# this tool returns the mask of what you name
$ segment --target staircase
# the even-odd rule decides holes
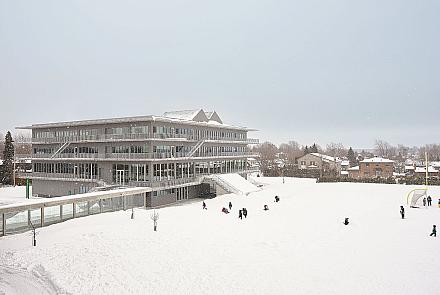
[[[211,175],[204,178],[209,181],[213,182],[227,193],[232,193],[244,195],[248,195],[249,193],[258,191],[261,189],[256,186],[237,174],[222,174],[218,175]]]
[[[192,147],[192,149],[188,152],[187,157],[192,157],[195,153],[205,142],[204,138],[203,140],[198,141],[196,145]]]
[[[51,155],[50,159],[51,157],[51,159],[55,157],[66,149],[70,144],[70,142],[66,142],[56,151],[55,152],[55,153]]]

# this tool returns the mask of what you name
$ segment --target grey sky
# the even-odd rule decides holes
[[[440,104],[440,1],[372,1],[323,1],[310,0],[304,1],[209,1],[205,0],[131,1],[40,1],[0,0],[0,131],[32,123],[138,115],[161,114],[167,110],[202,108],[217,111],[225,122],[257,128],[261,131],[251,136],[277,143],[293,139],[305,144],[334,141],[357,147],[372,147],[375,138],[411,145],[439,142]]]

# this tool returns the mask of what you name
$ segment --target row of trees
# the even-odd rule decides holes
[[[254,147],[253,151],[260,154],[260,164],[263,169],[276,166],[276,161],[281,160],[287,165],[295,165],[298,158],[306,154],[318,152],[334,157],[343,158],[347,159],[350,163],[351,167],[358,165],[360,159],[376,156],[392,159],[398,163],[403,163],[406,159],[419,160],[424,160],[425,151],[427,152],[429,161],[440,161],[440,144],[429,144],[419,147],[409,147],[401,144],[394,146],[383,140],[379,139],[375,141],[374,148],[370,150],[355,151],[352,147],[347,148],[341,143],[328,143],[324,149],[315,143],[311,145],[302,145],[295,141],[280,144],[279,147],[268,141]]]

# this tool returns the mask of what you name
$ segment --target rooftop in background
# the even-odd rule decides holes
[[[104,119],[96,119],[86,120],[70,121],[51,123],[33,124],[29,126],[17,127],[17,129],[41,129],[46,128],[69,127],[96,125],[101,125],[119,123],[143,122],[150,121],[169,122],[184,123],[192,125],[219,127],[250,131],[255,131],[257,130],[244,127],[224,124],[219,116],[215,111],[211,112],[206,112],[201,109],[197,109],[195,110],[189,110],[166,112],[161,116],[147,115],[149,116],[142,116],[124,117]]]
[[[323,161],[330,162],[341,162],[341,160],[339,158],[330,156],[324,154],[318,153],[309,153],[317,157],[320,157]]]
[[[394,163],[394,161],[392,160],[379,157],[372,157],[374,158],[365,159],[359,162],[364,163]]]

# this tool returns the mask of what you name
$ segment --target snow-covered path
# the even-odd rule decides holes
[[[76,294],[409,294],[440,294],[437,278],[440,274],[440,238],[428,237],[433,223],[440,225],[440,209],[436,207],[425,209],[407,209],[407,219],[400,220],[399,207],[412,187],[396,185],[337,183],[317,184],[312,180],[286,178],[285,184],[278,178],[263,178],[263,182],[268,184],[263,190],[246,196],[227,195],[206,201],[209,210],[201,210],[201,202],[159,209],[158,232],[153,232],[150,211],[136,210],[134,220],[130,220],[130,212],[107,213],[74,220],[40,229],[37,247],[31,247],[30,234],[24,234],[0,238],[0,264],[4,267],[17,267],[31,271],[41,266],[45,284],[61,292]],[[238,208],[247,207],[249,214],[246,220],[238,220]],[[219,212],[231,200],[233,204],[232,213],[227,215]],[[435,204],[440,196],[440,188],[429,188]],[[21,288],[20,280],[15,280],[7,286]],[[342,224],[344,217],[350,217],[351,224],[347,227]],[[272,202],[275,195],[280,195],[280,203]],[[264,203],[271,209],[266,212],[262,210]],[[6,294],[15,294],[10,288]]]

